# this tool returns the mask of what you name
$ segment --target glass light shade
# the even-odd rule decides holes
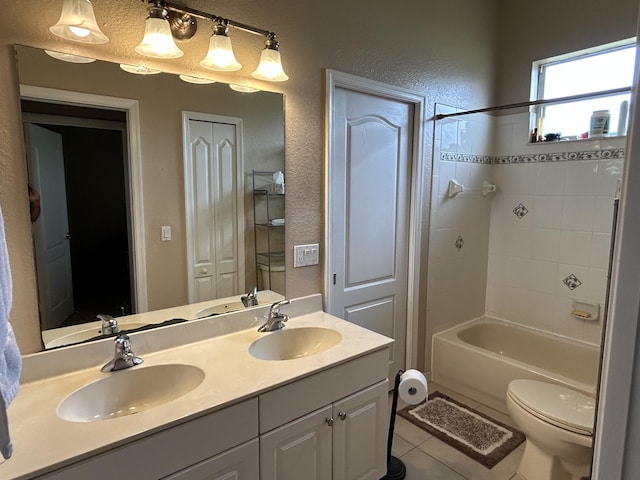
[[[54,26],[50,27],[50,31],[57,36],[65,39],[83,43],[96,44],[103,44],[109,41],[108,37],[98,27],[92,5],[90,0],[64,0],[62,11],[60,18]]]
[[[72,63],[79,63],[81,64],[94,62],[96,59],[88,57],[81,56],[60,52],[53,51],[49,50],[45,50],[46,54],[56,59]]]
[[[170,28],[169,22],[164,18],[148,17],[145,23],[145,32],[144,37],[140,44],[135,47],[135,51],[140,54],[145,56],[157,58],[180,58],[184,53],[178,48],[173,39]]]
[[[120,64],[120,68],[126,72],[135,74],[144,75],[158,74],[162,72],[156,69],[152,69],[142,65],[136,65]]]
[[[230,38],[227,35],[215,34],[211,36],[209,47],[209,50],[206,57],[200,62],[200,65],[207,69],[219,71],[235,71],[241,69],[242,66],[236,59],[233,52]]]
[[[197,84],[209,84],[216,83],[216,81],[209,79],[205,78],[186,75],[179,75],[179,78],[184,81],[188,83]]]
[[[262,52],[260,62],[256,70],[251,75],[255,78],[268,81],[274,81],[279,82],[288,80],[288,77],[282,69],[280,51],[270,48],[265,48]]]
[[[232,90],[243,93],[252,93],[260,91],[259,89],[243,85],[231,84],[229,86]]]

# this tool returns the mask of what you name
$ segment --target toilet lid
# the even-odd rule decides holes
[[[508,392],[512,399],[535,416],[556,426],[576,433],[588,435],[593,434],[595,403],[594,399],[576,391],[560,386],[540,381],[519,379],[509,383]]]

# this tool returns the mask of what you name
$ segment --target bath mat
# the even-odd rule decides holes
[[[525,440],[524,435],[519,431],[510,427],[458,402],[439,392],[435,392],[429,396],[427,401],[416,406],[408,406],[397,413],[403,417],[466,455],[481,464],[490,469],[503,459]]]

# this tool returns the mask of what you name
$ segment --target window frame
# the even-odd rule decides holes
[[[548,101],[558,97],[548,99],[544,98],[545,72],[547,67],[587,58],[636,46],[636,37],[629,38],[573,52],[563,54],[539,60],[533,61],[532,66],[530,90],[530,100],[534,102],[542,100]],[[532,131],[540,125],[539,119],[544,118],[546,105],[534,105],[530,108],[531,113],[530,130]],[[585,95],[593,95],[592,99],[607,95],[598,95],[598,91],[586,92]],[[627,87],[631,88],[632,84]]]

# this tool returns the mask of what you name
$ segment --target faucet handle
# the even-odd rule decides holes
[[[288,318],[287,316],[280,313],[280,310],[281,306],[285,305],[290,304],[290,300],[286,299],[279,301],[272,304],[269,311],[269,318],[282,318],[286,319],[284,320],[285,322]]]
[[[97,314],[97,318],[101,320],[102,324],[102,333],[106,335],[112,334],[118,332],[118,323],[116,319],[109,315],[103,314]]]
[[[124,333],[122,333],[116,337],[114,342],[115,346],[115,353],[114,358],[102,367],[101,371],[106,372],[116,371],[132,367],[142,363],[143,359],[135,355],[131,348],[131,344],[129,336]]]

